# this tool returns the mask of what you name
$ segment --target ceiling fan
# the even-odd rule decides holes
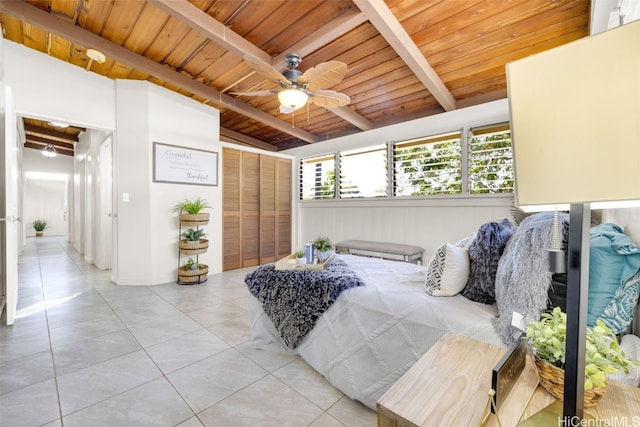
[[[248,92],[230,92],[234,95],[249,96],[264,96],[277,94],[280,104],[280,113],[290,113],[304,106],[308,101],[316,105],[327,108],[336,108],[350,104],[350,98],[346,94],[326,89],[342,81],[347,71],[347,65],[339,61],[330,61],[321,63],[309,69],[303,73],[297,68],[301,61],[300,55],[291,52],[285,58],[289,68],[281,73],[277,70],[252,55],[246,54],[243,59],[257,72],[267,78],[279,87],[273,89]]]

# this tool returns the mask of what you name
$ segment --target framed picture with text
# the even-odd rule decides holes
[[[213,151],[209,151],[178,146],[155,142],[153,144],[153,182],[213,186],[218,186],[218,153]]]

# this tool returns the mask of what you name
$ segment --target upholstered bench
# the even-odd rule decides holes
[[[345,240],[335,244],[336,253],[344,253],[395,260],[399,260],[412,263],[421,264],[424,251],[424,248],[418,246],[394,243],[359,240]]]

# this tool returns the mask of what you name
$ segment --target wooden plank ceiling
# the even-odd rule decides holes
[[[505,63],[585,37],[589,32],[590,0],[218,0],[4,0],[0,2],[3,37],[111,79],[147,80],[221,110],[221,135],[212,138],[274,150],[282,150],[506,97]],[[341,61],[349,67],[343,80],[327,89],[345,94],[351,99],[347,106],[327,108],[311,103],[293,113],[280,113],[277,95],[245,96],[233,93],[277,89],[266,75],[286,69],[285,55],[294,52],[302,55],[301,72],[326,61]],[[108,58],[101,64],[86,57],[88,48],[101,50]]]

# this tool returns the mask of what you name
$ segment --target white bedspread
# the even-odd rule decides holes
[[[257,299],[249,294],[249,309],[251,317],[254,348],[298,354],[333,385],[351,398],[375,410],[377,399],[442,336],[448,332],[462,335],[500,346],[501,342],[490,322],[497,313],[497,307],[473,302],[460,295],[452,297],[433,297],[427,294],[424,287],[425,267],[407,263],[347,255],[336,255],[345,261],[366,282],[365,286],[344,291],[335,303],[322,315],[314,328],[293,352],[284,345]]]

